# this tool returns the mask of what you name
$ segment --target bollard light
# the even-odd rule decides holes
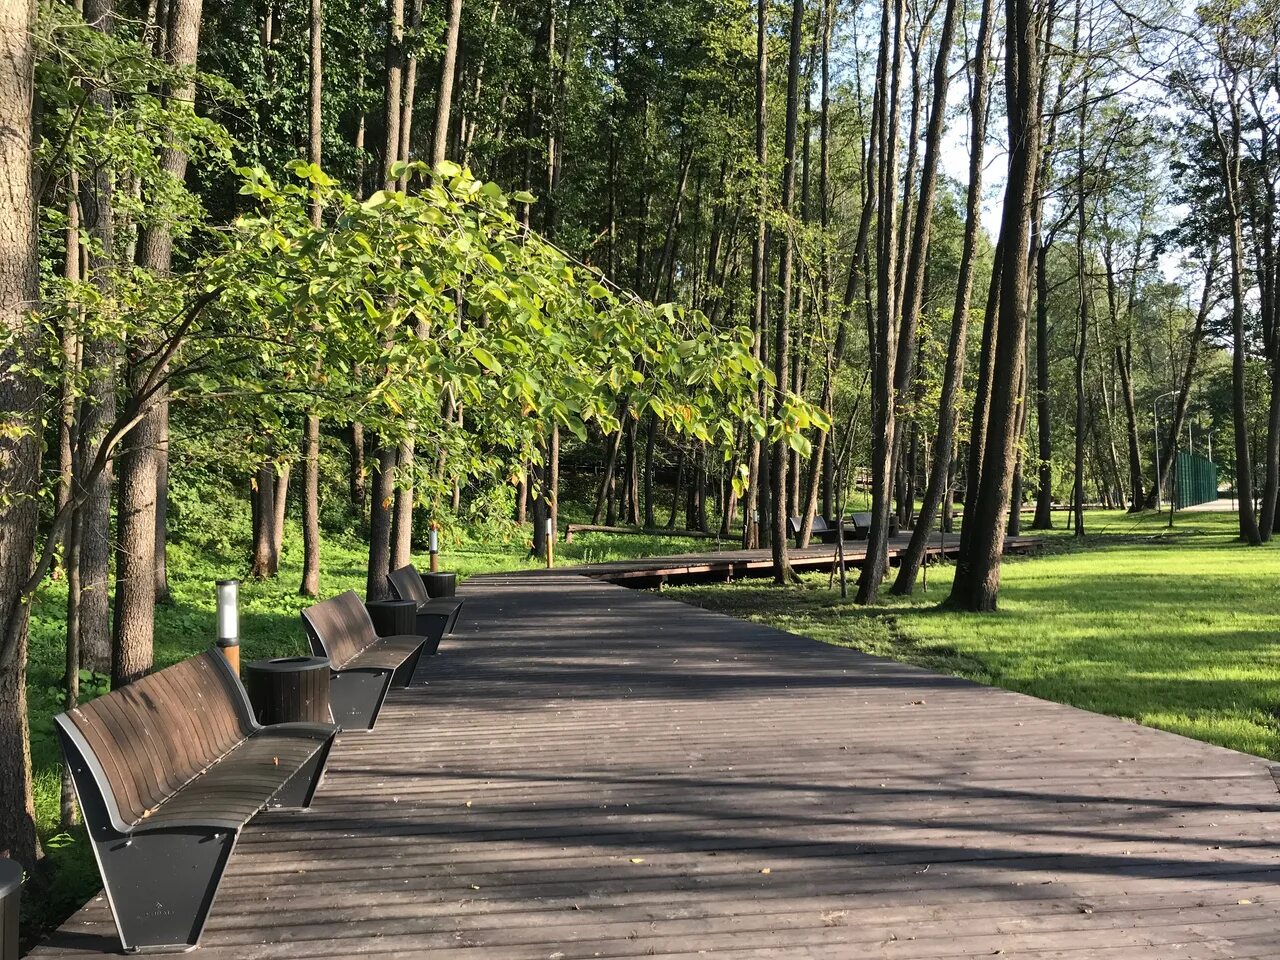
[[[439,544],[438,529],[433,520],[429,534],[429,545],[430,567],[431,572],[438,572],[439,560]]]
[[[546,562],[547,568],[552,568],[554,561],[554,550],[555,530],[553,518],[548,517],[545,522]]]
[[[18,934],[19,912],[23,871],[18,863],[7,859],[0,859],[0,960],[17,960],[19,939]]]
[[[217,580],[217,634],[216,645],[235,672],[239,675],[240,659],[240,634],[238,600],[239,581],[235,579]]]

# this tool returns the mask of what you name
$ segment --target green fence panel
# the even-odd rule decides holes
[[[1178,452],[1176,464],[1176,474],[1174,480],[1176,506],[1182,508],[1211,501],[1217,499],[1218,493],[1217,467],[1212,461],[1201,455],[1187,452]]]

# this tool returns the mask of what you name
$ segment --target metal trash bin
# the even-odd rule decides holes
[[[0,960],[18,960],[19,940],[18,935],[20,898],[23,872],[21,866],[12,860],[0,859]]]
[[[244,668],[245,687],[258,722],[265,725],[302,721],[332,723],[330,696],[330,661],[325,657],[299,656],[249,662]]]
[[[450,572],[425,572],[420,575],[429,598],[452,597],[456,596],[457,574]]]
[[[413,635],[417,633],[417,603],[412,600],[378,600],[365,603],[378,636],[383,637]]]

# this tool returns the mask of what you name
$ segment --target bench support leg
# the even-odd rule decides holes
[[[299,808],[304,809],[310,807],[314,795],[320,784],[335,736],[330,736],[323,745],[277,792],[271,802],[271,807]]]
[[[204,828],[176,829],[144,833],[94,844],[106,890],[124,949],[131,951],[190,948],[197,945],[239,831]]]
[[[427,649],[430,645],[430,638],[426,638],[416,651],[412,654],[395,670],[392,682],[392,688],[402,689],[409,686],[415,674],[418,665],[422,657],[427,654]]]
[[[334,722],[344,730],[369,730],[373,728],[395,673],[389,669],[367,670],[338,671],[333,675],[331,685],[331,706]]]
[[[428,656],[435,654],[443,636],[448,633],[449,617],[438,613],[429,612],[417,613],[416,626],[416,632],[426,638],[423,654]]]

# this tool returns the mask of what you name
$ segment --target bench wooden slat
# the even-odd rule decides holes
[[[322,638],[324,651],[334,669],[342,669],[368,647],[377,641],[377,635],[362,602],[354,591],[348,591],[305,609],[302,615],[315,635]]]
[[[234,692],[216,666],[197,656],[68,712],[69,718],[99,757],[121,816],[127,823],[137,824],[210,765],[241,743],[251,731],[240,718]]]

